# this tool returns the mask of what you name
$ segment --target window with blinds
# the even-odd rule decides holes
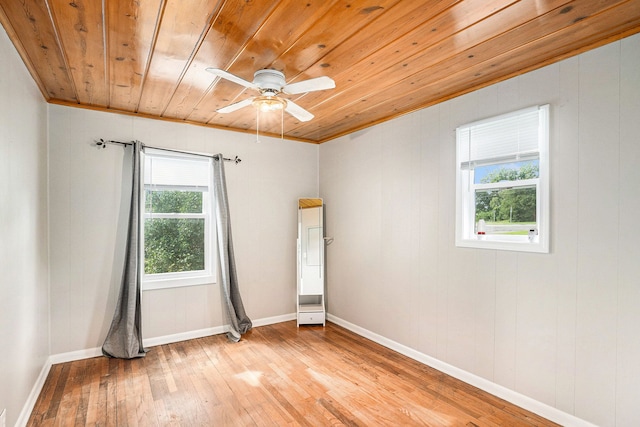
[[[143,253],[143,283],[145,289],[152,289],[211,283],[215,281],[212,252],[213,248],[212,204],[210,188],[211,184],[211,159],[202,157],[178,154],[167,155],[166,151],[146,149],[144,155],[144,200],[142,228]]]
[[[525,109],[464,125],[456,129],[457,149],[457,199],[456,246],[489,248],[535,252],[548,252],[549,236],[549,160],[548,155],[549,133],[549,105],[543,105]]]

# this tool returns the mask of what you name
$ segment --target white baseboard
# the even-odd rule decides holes
[[[178,342],[214,335],[222,334],[228,331],[228,327],[222,326],[217,326],[198,330],[175,334],[158,337],[143,339],[143,344],[145,348],[168,344]]]
[[[327,320],[381,345],[422,363],[498,397],[556,423],[564,426],[583,427],[598,427],[593,424],[567,413],[500,385],[444,362],[358,326],[328,313]]]
[[[97,348],[93,348],[75,351],[57,354],[49,356],[48,362],[52,365],[69,362],[73,361],[87,359],[102,356],[102,351],[100,347],[95,347]]]
[[[260,319],[251,322],[256,327],[279,323],[292,320],[296,320],[297,316],[295,312],[293,313],[283,315]]]
[[[47,377],[51,368],[54,364],[64,363],[79,360],[102,356],[102,351],[100,347],[50,355],[47,359],[35,383],[15,425],[17,427],[22,427],[26,425],[36,403],[37,399],[41,392]],[[151,347],[198,338],[225,333],[228,331],[228,326],[218,326],[188,332],[144,339],[142,344],[146,347]],[[255,327],[268,325],[297,319],[295,313],[254,320],[251,322]]]
[[[37,379],[17,420],[15,426],[20,427],[26,426],[30,416],[34,408],[52,365],[49,358],[48,358],[41,370]]]

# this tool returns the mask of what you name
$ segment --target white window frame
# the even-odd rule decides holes
[[[456,131],[456,246],[463,247],[543,253],[549,253],[550,220],[549,197],[549,105],[542,105],[529,108],[471,123],[458,127]],[[520,153],[503,159],[497,158],[487,160],[488,164],[505,163],[534,159],[538,159],[539,177],[534,179],[483,184],[475,184],[473,162],[469,154],[462,152],[465,144],[461,137],[463,131],[468,131],[478,125],[482,125],[507,118],[532,112],[538,110],[538,147],[537,152]],[[505,235],[477,234],[475,219],[475,198],[476,190],[515,188],[525,188],[536,187],[536,232],[525,235]],[[466,142],[466,146],[470,146],[471,142]]]
[[[166,159],[208,161],[203,156],[191,155],[184,153],[169,153],[164,150],[157,150],[146,148],[142,155],[141,192],[140,220],[141,264],[142,291],[151,290],[210,284],[215,284],[217,280],[216,261],[217,257],[214,203],[213,180],[211,165],[212,159],[209,159],[208,187],[205,192],[201,186],[195,186],[151,185],[145,182],[144,164],[145,165],[145,156],[162,157]],[[160,219],[164,218],[205,219],[204,232],[205,236],[204,245],[205,269],[197,271],[145,274],[145,260],[144,256],[145,240],[145,219],[154,218]],[[203,193],[203,213],[146,213],[145,208],[145,193],[146,189],[161,190],[184,190],[199,191]]]

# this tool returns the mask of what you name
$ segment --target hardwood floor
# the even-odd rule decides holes
[[[29,421],[28,426],[81,426],[85,425],[116,426],[280,426],[284,425],[331,426],[427,425],[432,426],[551,426],[555,424],[415,361],[374,343],[331,323],[325,327],[307,326],[298,329],[294,321],[252,329],[238,344],[228,343],[225,336],[220,335],[149,348],[146,358],[128,361],[101,357],[54,365],[51,370]]]

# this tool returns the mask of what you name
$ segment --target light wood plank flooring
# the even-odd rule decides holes
[[[284,426],[383,426],[414,425],[443,426],[551,426],[555,424],[415,361],[376,344],[331,323],[325,327],[307,326],[297,329],[295,321],[254,328],[238,344],[229,343],[223,335],[214,336],[150,348],[145,358],[128,361],[101,357],[54,365],[51,370],[29,421],[28,426]]]

